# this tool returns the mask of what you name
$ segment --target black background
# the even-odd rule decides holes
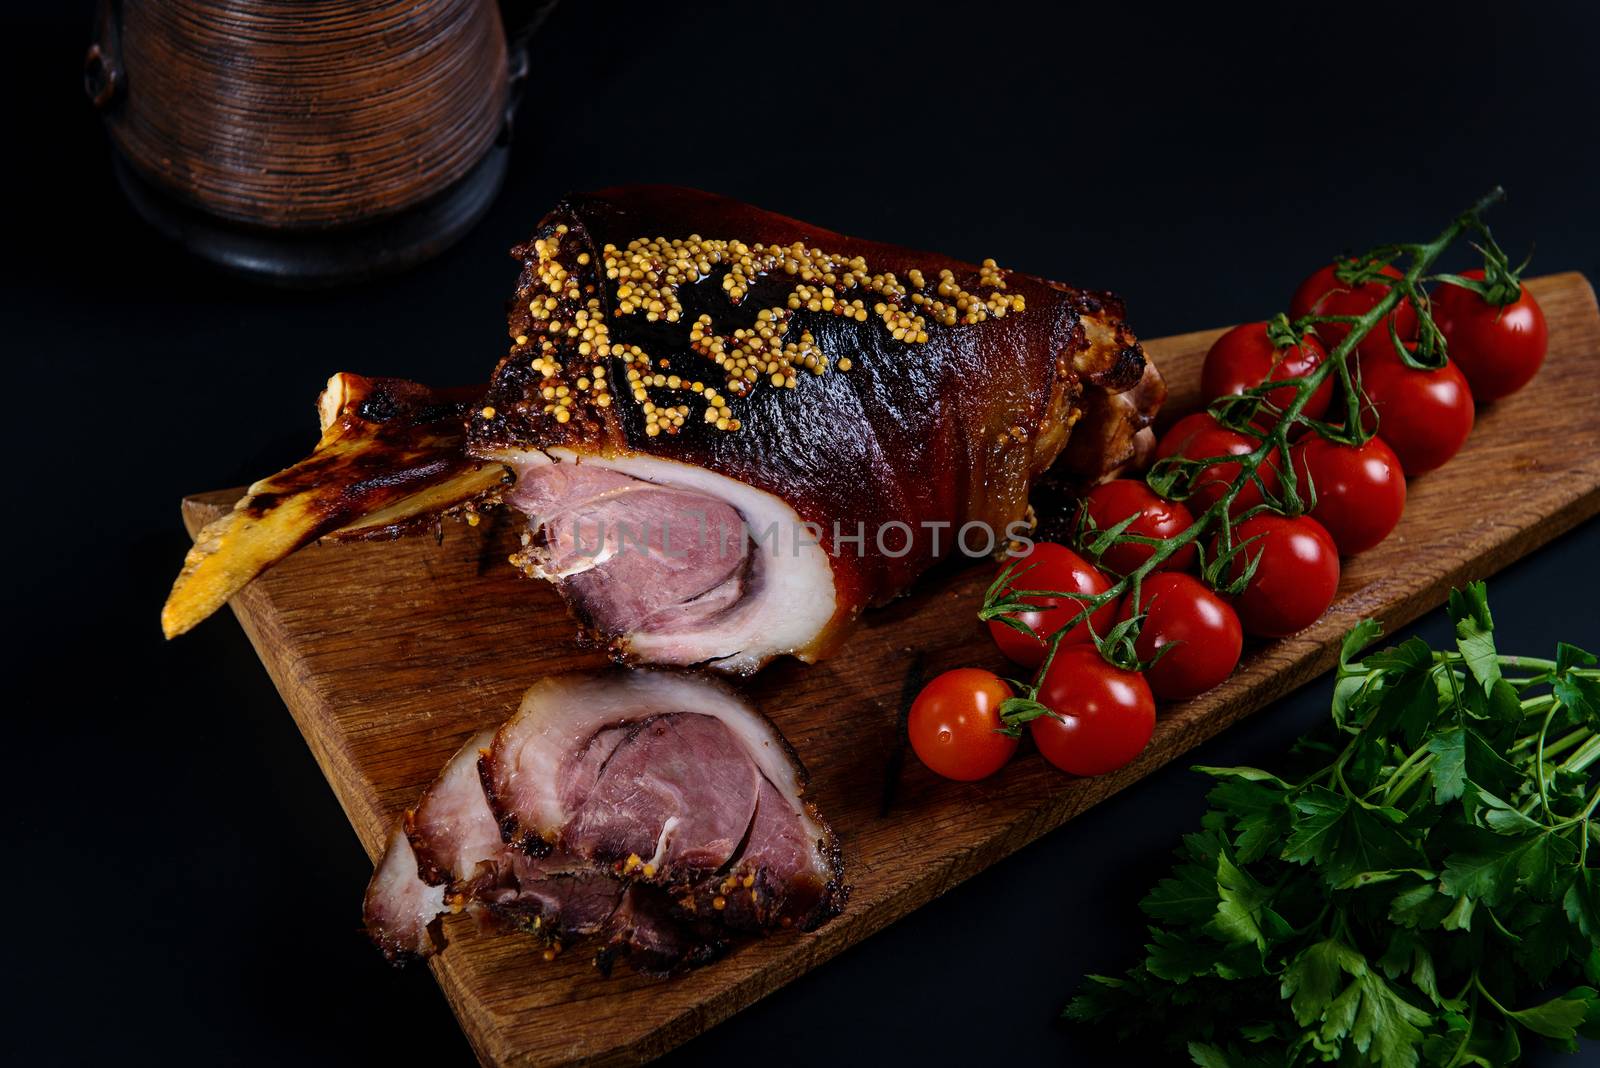
[[[1591,4],[1302,5],[1270,13],[1068,6],[769,5],[566,4],[543,32],[507,189],[487,218],[449,254],[405,276],[346,290],[302,295],[258,288],[184,257],[130,215],[110,177],[104,139],[78,85],[89,5],[58,3],[7,9],[8,151],[3,300],[13,494],[7,523],[11,694],[7,756],[12,903],[4,973],[7,1045],[51,1061],[468,1064],[471,1054],[426,971],[387,970],[359,934],[356,908],[369,864],[238,626],[224,614],[171,646],[160,641],[156,613],[186,546],[175,507],[184,492],[241,484],[301,456],[315,438],[312,401],[329,372],[342,369],[450,383],[478,380],[504,347],[502,308],[515,274],[506,253],[562,191],[635,180],[711,188],[844,231],[950,252],[1126,294],[1134,326],[1148,337],[1265,316],[1281,308],[1298,279],[1335,251],[1427,236],[1496,181],[1511,193],[1492,221],[1509,250],[1537,245],[1536,271],[1597,270],[1600,103],[1590,79],[1600,26]],[[1054,1019],[1082,975],[1125,965],[1143,933],[1135,903],[1199,813],[1205,783],[1179,762],[681,1049],[674,1061],[1120,1063],[1100,1035]],[[1542,652],[1559,637],[1595,646],[1600,528],[1591,522],[1491,582],[1500,627],[1517,651]],[[1327,708],[1322,681],[1195,753],[1200,762],[1269,764]]]

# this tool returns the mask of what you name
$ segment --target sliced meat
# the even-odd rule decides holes
[[[777,653],[801,653],[837,612],[832,565],[820,539],[821,527],[809,524],[779,497],[702,468],[647,456],[583,456],[557,448],[509,456],[519,480],[507,500],[530,517],[530,545],[516,560],[528,574],[555,581],[575,616],[623,658],[676,666],[703,664],[734,673],[748,673]],[[751,634],[762,635],[761,649],[751,649]]]
[[[446,886],[453,895],[471,894],[476,887],[490,888],[510,878],[512,852],[506,849],[493,816],[487,806],[477,774],[477,762],[482,751],[492,744],[495,731],[488,729],[468,740],[454,755],[403,821],[421,878],[429,884]]]
[[[538,858],[507,850],[513,858],[509,882],[483,895],[496,914],[519,928],[558,940],[576,939],[605,930],[627,887],[610,874],[557,853]]]
[[[715,717],[683,712],[670,712],[634,722],[589,784],[582,786],[570,779],[563,794],[572,814],[561,833],[561,846],[572,854],[612,866],[643,865],[664,883],[691,882],[724,868],[737,852],[753,819],[761,776],[732,731]]]
[[[685,968],[697,967],[709,963],[727,951],[728,943],[714,932],[684,922],[665,894],[649,886],[634,884],[629,887],[606,925],[607,941],[596,954],[596,966],[609,975],[614,960],[625,959],[636,970],[649,975],[668,975]]]
[[[611,636],[619,649],[659,663],[694,663],[738,654],[738,642],[732,638],[759,607],[764,560],[754,549],[743,515],[728,502],[701,489],[651,481],[610,468],[602,462],[552,463],[541,453],[536,461],[525,465],[511,502],[530,517],[529,549],[517,559],[530,574],[556,582],[575,614],[593,631]]]
[[[834,915],[843,904],[842,863],[833,834],[803,799],[804,772],[774,727],[729,690],[706,679],[663,672],[634,671],[545,679],[529,690],[517,715],[501,728],[479,765],[485,791],[506,840],[531,851],[573,856],[613,870],[620,877],[664,889],[690,914],[742,930],[792,924],[808,929]],[[724,887],[746,891],[730,913]]]
[[[805,776],[775,728],[728,689],[703,678],[640,670],[546,679],[530,689],[517,716],[497,731],[480,732],[460,748],[397,828],[367,890],[364,913],[370,937],[392,961],[428,956],[444,946],[436,919],[445,912],[466,910],[484,926],[513,927],[558,944],[593,937],[599,946],[595,963],[608,970],[620,958],[648,975],[669,973],[715,960],[736,935],[787,926],[813,927],[837,913],[846,895],[838,842],[802,796]]]
[[[793,924],[798,917],[802,923],[836,906],[828,898],[837,891],[833,885],[819,882],[813,877],[816,845],[810,823],[785,800],[771,782],[761,781],[754,817],[743,849],[735,863],[715,876],[692,885],[679,897],[679,906],[695,916],[715,916],[720,924],[736,931],[752,931]]]
[[[484,796],[477,767],[480,752],[493,741],[493,730],[476,735],[460,748],[392,836],[367,893],[364,915],[369,935],[392,962],[431,955],[445,944],[435,920],[445,912],[465,910],[477,917],[481,926],[512,927],[533,933],[548,941],[566,941],[603,932],[616,943],[612,953],[627,955],[630,938],[613,936],[614,918],[627,887],[609,871],[560,853],[535,858],[505,844]],[[644,950],[647,966],[656,970],[664,959],[658,946]],[[675,936],[686,947],[696,942],[686,932]]]
[[[444,943],[437,932],[436,920],[445,910],[445,887],[428,884],[419,877],[416,859],[403,829],[397,826],[390,837],[387,849],[370,882],[364,900],[363,917],[368,933],[387,959],[394,962],[430,956]]]

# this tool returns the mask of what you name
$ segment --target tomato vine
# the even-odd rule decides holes
[[[1349,329],[1320,364],[1304,377],[1273,380],[1212,403],[1208,409],[1221,426],[1256,439],[1257,447],[1244,454],[1192,458],[1179,454],[1156,460],[1145,481],[1161,497],[1182,501],[1191,498],[1203,473],[1219,464],[1236,465],[1239,473],[1187,529],[1168,538],[1153,539],[1127,533],[1128,520],[1102,531],[1080,532],[1087,549],[1097,560],[1110,546],[1124,542],[1150,546],[1148,558],[1098,593],[1012,588],[1029,570],[1025,560],[1006,567],[987,591],[978,617],[1033,633],[1016,615],[1037,608],[1029,599],[1047,597],[1079,604],[1078,614],[1044,638],[1046,649],[1042,663],[1002,716],[1011,727],[1050,712],[1038,700],[1039,689],[1066,634],[1105,605],[1130,594],[1138,605],[1142,581],[1191,543],[1199,553],[1202,580],[1223,594],[1237,595],[1248,585],[1261,558],[1247,553],[1251,541],[1235,542],[1236,524],[1266,511],[1298,516],[1315,506],[1315,486],[1303,486],[1289,455],[1290,435],[1300,426],[1338,444],[1363,445],[1374,433],[1372,412],[1350,357],[1371,331],[1385,323],[1402,362],[1416,369],[1438,368],[1446,362],[1446,343],[1430,312],[1425,283],[1458,276],[1428,274],[1435,261],[1464,234],[1474,234],[1496,283],[1515,275],[1481,217],[1505,192],[1497,186],[1428,242],[1382,246],[1338,262],[1335,275],[1346,284],[1378,283],[1388,291],[1362,315],[1309,315],[1294,321],[1275,321],[1274,334],[1297,339],[1320,326],[1341,325]],[[1134,648],[1143,615],[1135,611],[1103,635],[1089,631],[1104,657],[1121,668],[1143,669]],[[1308,417],[1303,413],[1309,399],[1330,376],[1337,376],[1345,400],[1342,424]],[[1403,344],[1390,314],[1407,301],[1418,314],[1418,340]],[[1233,515],[1234,503],[1250,485],[1260,494],[1261,501]],[[1268,398],[1283,396],[1292,389],[1294,398],[1280,408]],[[1276,479],[1262,477],[1267,463],[1276,471]]]

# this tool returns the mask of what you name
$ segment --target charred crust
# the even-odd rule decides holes
[[[831,876],[823,888],[818,904],[799,924],[801,931],[811,931],[840,914],[848,903],[852,887],[844,881],[845,877],[842,843],[826,822],[813,811],[813,816],[825,831],[825,838],[817,843],[827,862]]]
[[[424,932],[429,944],[429,949],[420,951],[397,939],[380,934],[368,927],[369,936],[387,963],[396,968],[402,968],[414,962],[423,960],[442,951],[445,947],[445,940],[442,931],[442,917],[436,917],[426,925]]]
[[[1089,382],[1110,392],[1123,392],[1139,384],[1145,373],[1146,358],[1141,346],[1134,343],[1124,345],[1115,354],[1108,365],[1103,369],[1091,372],[1086,376]]]
[[[519,818],[508,807],[496,787],[496,764],[492,747],[480,755],[477,765],[480,783],[488,806],[497,823],[502,839],[506,844],[522,851],[531,857],[540,858],[550,855],[553,845],[534,831],[523,827]]]
[[[416,828],[416,810],[407,808],[402,815],[402,829],[417,860],[419,879],[431,886],[446,885],[454,880],[454,874],[447,868],[438,863],[428,845],[427,841],[420,836]]]

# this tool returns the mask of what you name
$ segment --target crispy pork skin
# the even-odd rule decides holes
[[[530,519],[516,565],[557,585],[574,616],[620,660],[751,673],[778,655],[813,661],[835,649],[860,611],[900,595],[937,561],[958,551],[981,557],[1025,529],[1030,488],[1047,470],[1070,491],[1141,461],[1166,387],[1127,326],[1119,299],[997,267],[845,236],[715,195],[670,187],[634,186],[566,197],[515,252],[523,266],[507,320],[512,343],[485,391],[434,391],[413,383],[335,374],[321,404],[323,436],[310,458],[254,485],[232,513],[201,532],[162,614],[168,637],[187,630],[265,569],[314,539],[383,536],[425,528],[445,513],[472,513],[507,496]]]
[[[367,890],[363,911],[370,937],[392,962],[428,956],[444,946],[438,916],[464,909],[486,927],[516,927],[556,944],[592,937],[602,970],[619,960],[646,974],[669,974],[716,959],[740,935],[786,926],[813,927],[835,914],[845,900],[840,853],[833,834],[801,797],[805,777],[772,725],[720,685],[692,677],[640,671],[548,679],[531,689],[519,714],[498,731],[485,731],[464,743],[397,828]],[[532,815],[553,804],[562,831],[546,835],[490,804],[485,785],[504,771],[505,795],[523,798]],[[549,799],[534,781],[549,776]]]
[[[862,608],[891,599],[959,544],[978,555],[1000,543],[1026,516],[1029,486],[1058,458],[1079,424],[1089,429],[1069,457],[1072,479],[1087,485],[1130,461],[1165,392],[1126,324],[1117,299],[1014,272],[848,237],[710,194],[663,187],[629,187],[570,197],[549,214],[519,254],[525,264],[508,320],[513,345],[468,427],[468,452],[511,465],[519,481],[509,500],[532,517],[525,571],[557,582],[575,615],[624,659],[752,672],[776,654],[812,660],[830,650]],[[714,536],[732,512],[748,532],[744,558],[695,550],[669,561],[659,530],[644,553],[618,549],[578,567],[569,550],[573,527],[665,520],[687,540],[696,514],[709,514]]]

